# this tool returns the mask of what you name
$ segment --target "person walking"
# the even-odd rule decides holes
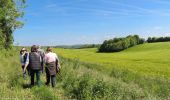
[[[42,59],[41,68],[42,66],[42,73],[44,72],[43,68],[44,69],[45,62],[44,64],[45,60],[45,53],[43,49],[42,50],[40,45],[37,45],[37,50],[40,55]]]
[[[45,54],[45,60],[46,68],[45,66],[46,76],[46,85],[49,85],[50,81],[51,78],[51,83],[52,87],[55,87],[56,83],[56,74],[58,71],[60,67],[59,60],[57,54],[52,52],[52,48],[50,47],[48,47],[46,51],[48,52]]]
[[[31,48],[31,52],[29,54],[29,66],[28,66],[30,69],[31,82],[31,86],[34,86],[34,77],[36,73],[36,79],[39,87],[40,85],[41,87],[41,76],[40,78],[41,74],[42,68],[41,64],[43,60],[42,59],[41,55],[39,54],[37,50],[37,46],[35,45],[34,44]],[[27,66],[24,68],[24,72],[25,71]]]
[[[22,48],[20,51],[20,60],[22,67],[23,77],[26,81],[26,69],[24,72],[24,69],[27,65],[28,67],[29,59],[29,54],[26,49],[27,48]],[[27,67],[27,71],[29,75],[29,69]]]

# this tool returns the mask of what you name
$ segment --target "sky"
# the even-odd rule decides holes
[[[101,43],[105,40],[114,38],[115,37],[124,37],[128,35],[138,34],[139,36],[144,38],[156,36],[156,37],[163,36],[170,36],[170,0],[27,0],[27,6],[25,9],[25,15],[22,19],[25,24],[22,28],[15,31],[14,34],[14,45],[23,45],[28,46],[36,44],[37,45],[64,45],[85,44],[97,44]]]

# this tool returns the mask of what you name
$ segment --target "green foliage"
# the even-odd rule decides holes
[[[128,83],[130,84],[127,84],[124,82],[118,79],[114,78],[108,74],[103,73],[102,71],[98,71],[92,67],[96,66],[97,68],[97,65],[88,64],[86,63],[80,62],[76,60],[72,60],[63,58],[61,62],[68,62],[62,64],[62,70],[61,68],[62,74],[61,72],[62,80],[62,85],[67,95],[71,97],[71,99],[88,100],[94,100],[99,99],[103,100],[104,99],[115,100],[119,99],[124,100],[136,100],[136,99],[140,100],[148,98],[148,95],[144,93],[144,91],[134,84]],[[79,66],[81,67],[74,68],[75,63],[79,63]]]
[[[7,49],[7,48],[11,48],[14,40],[13,39],[13,34],[12,34],[16,29],[21,27],[23,24],[22,22],[18,20],[19,18],[23,16],[24,12],[23,14],[23,9],[25,6],[25,0],[0,0],[0,46]]]
[[[50,91],[47,87],[41,86],[43,87],[35,87],[32,89],[34,96],[35,94],[37,99],[38,98],[40,100],[61,100],[59,98],[54,95],[53,91]]]
[[[170,37],[148,37],[147,41],[148,43],[161,42],[165,42],[170,41]]]
[[[116,38],[108,40],[105,40],[101,46],[100,47],[98,51],[101,52],[116,52],[121,51],[130,47],[132,47],[139,44],[143,44],[145,41],[145,40],[141,38],[140,39],[138,35],[135,35],[133,36],[130,35],[125,38]]]

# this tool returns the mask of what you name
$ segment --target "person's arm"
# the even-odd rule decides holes
[[[24,68],[24,72],[25,72],[27,67],[28,67],[29,61],[29,54],[28,52],[27,56]]]

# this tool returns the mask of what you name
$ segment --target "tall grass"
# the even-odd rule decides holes
[[[43,86],[42,87],[38,87],[36,86],[32,88],[29,87],[30,81],[29,77],[27,77],[27,80],[24,80],[22,74],[21,66],[19,60],[19,48],[14,48],[11,50],[7,50],[9,51],[4,50],[0,50],[0,87],[0,99],[5,100],[14,100],[12,99],[19,100],[25,99],[32,100],[56,100],[66,98],[64,95],[61,95],[62,91],[61,89],[57,87],[57,89],[53,89],[50,87],[46,87],[43,83]],[[43,75],[42,78],[42,82],[45,83],[45,75]]]
[[[137,100],[150,99],[148,100],[157,99],[165,99],[163,98],[158,96],[151,93],[143,88],[142,88],[137,84],[133,82],[134,81],[128,83],[124,81],[120,78],[114,77],[104,73],[95,69],[90,69],[94,67],[94,65],[90,67],[90,63],[88,67],[86,67],[88,64],[81,63],[81,62],[77,60],[73,60],[67,59],[62,58],[62,62],[67,62],[66,64],[64,63],[62,65],[62,70],[61,77],[62,75],[62,80],[59,80],[62,82],[62,86],[64,89],[67,95],[74,99],[88,100],[90,99],[95,100],[93,99],[98,99],[121,100]],[[74,66],[77,65],[76,67]]]

